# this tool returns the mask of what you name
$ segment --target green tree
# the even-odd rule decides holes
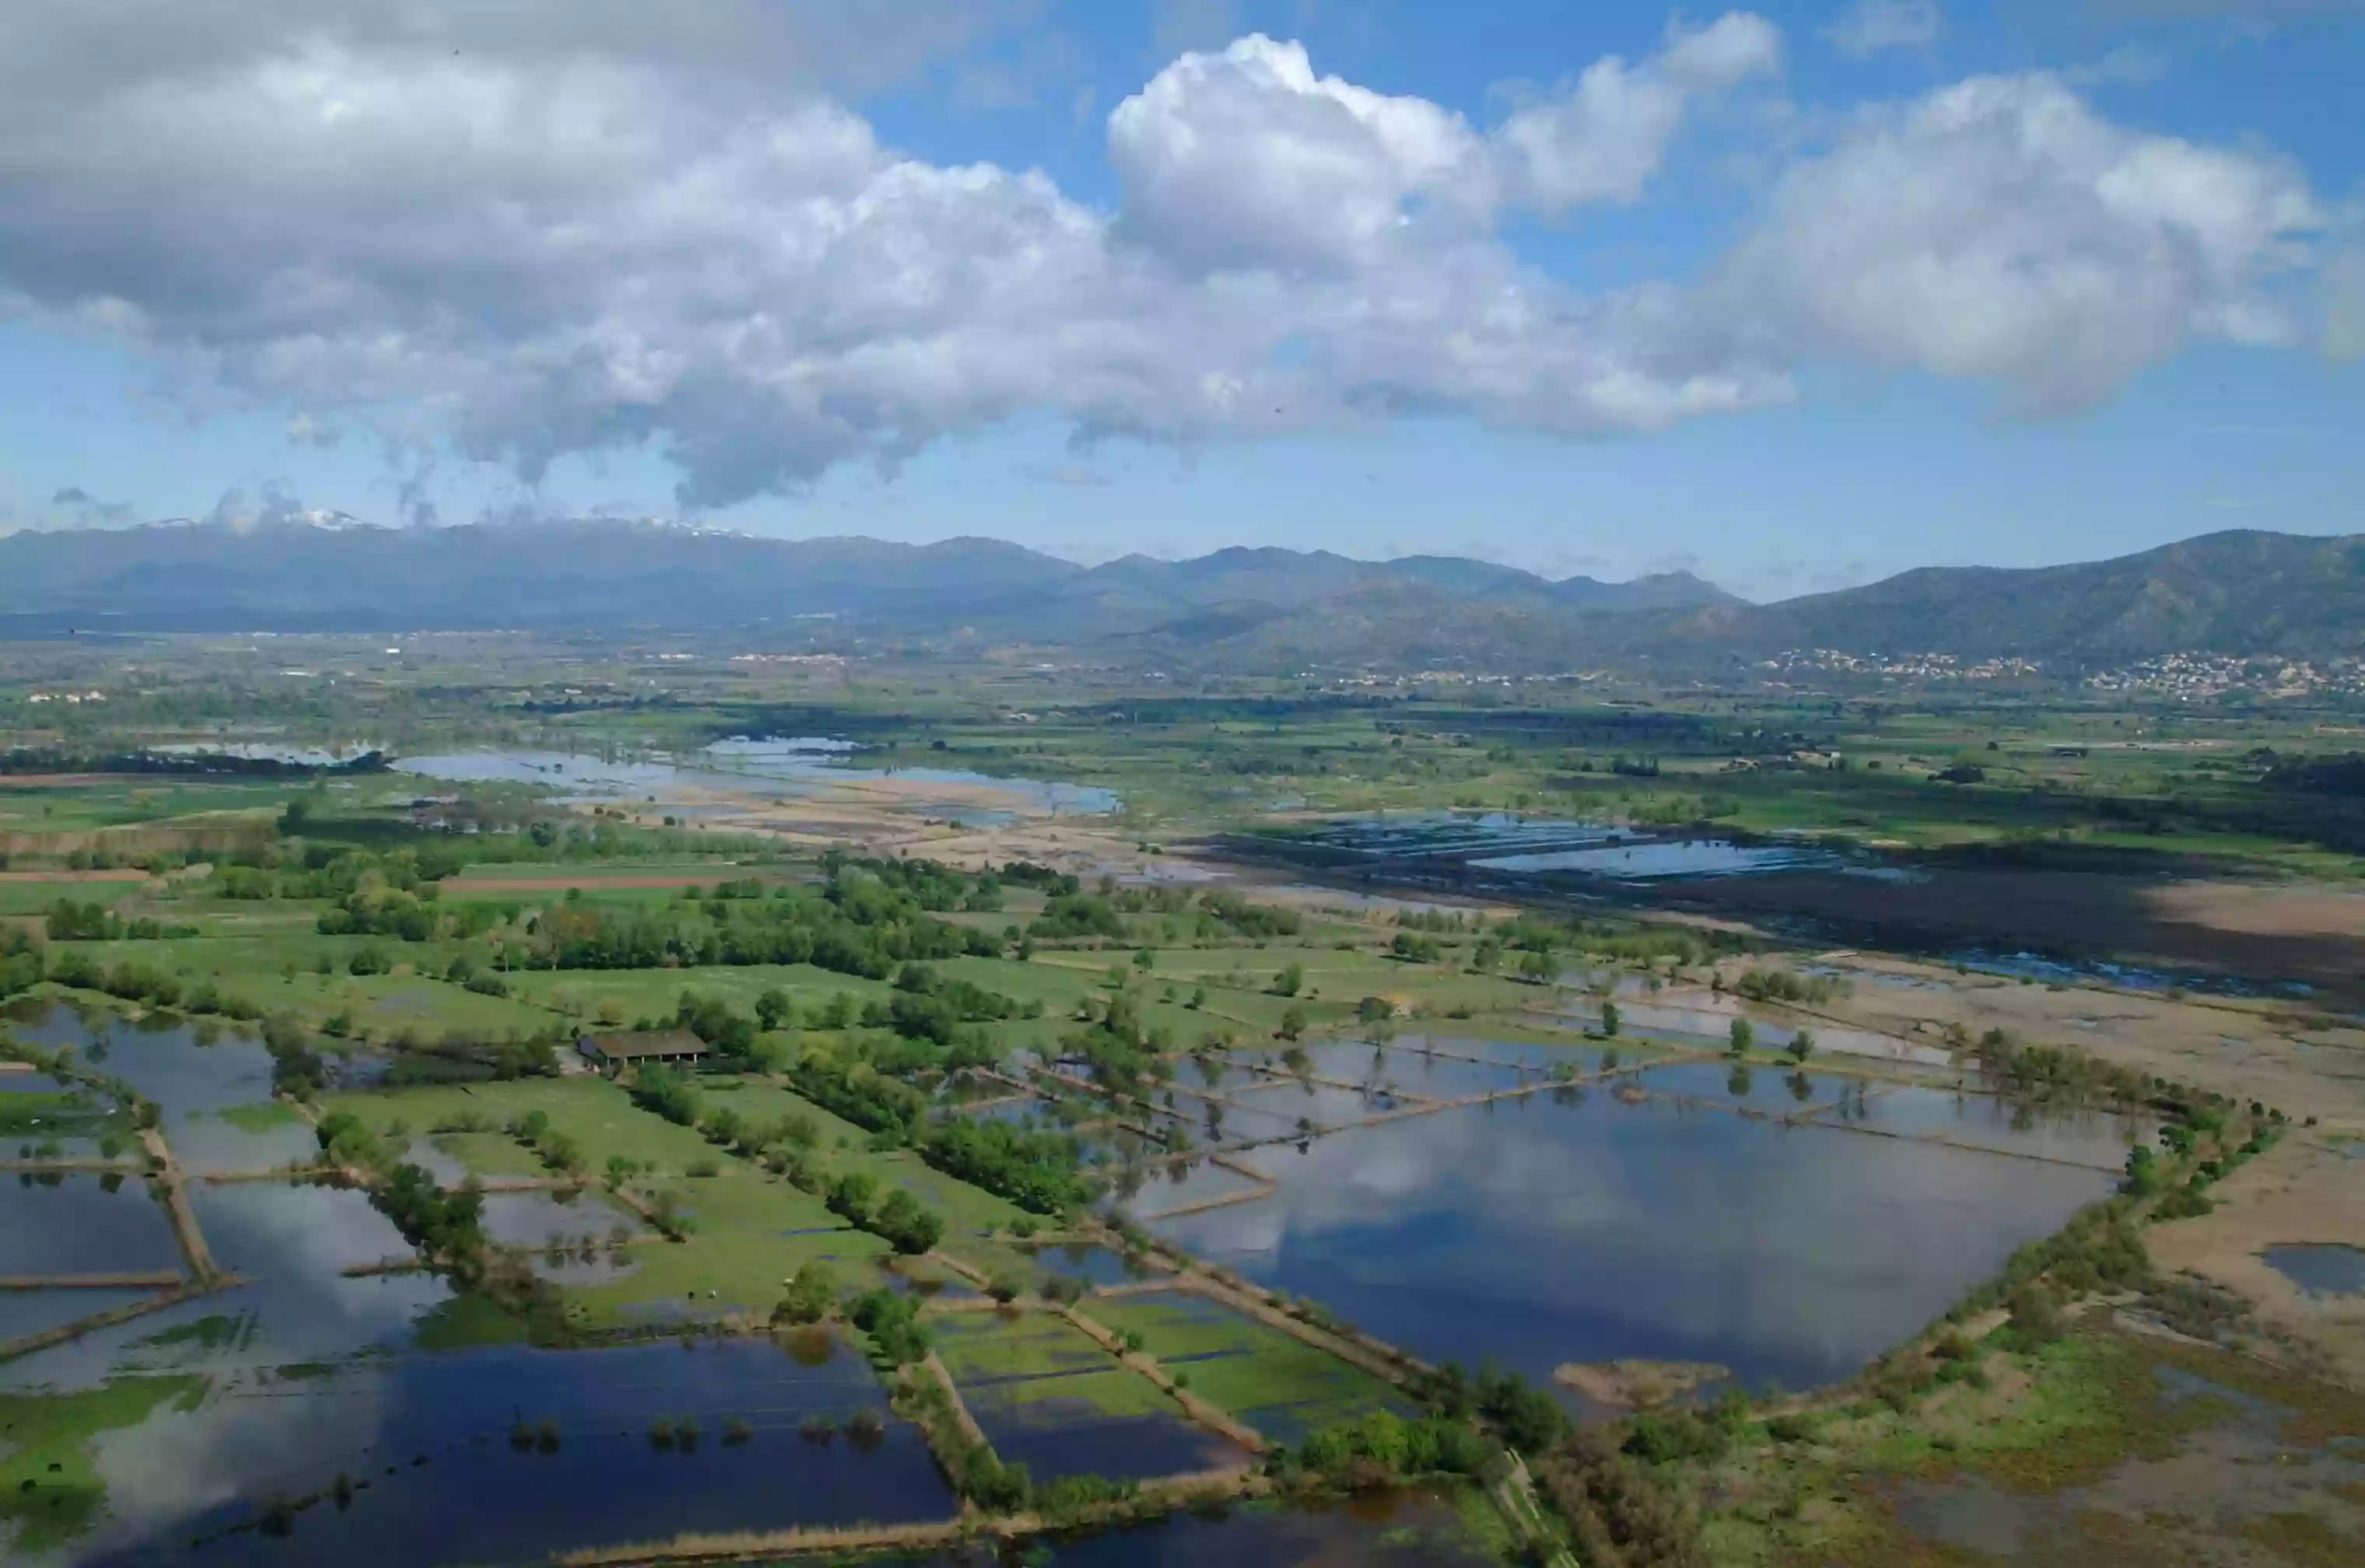
[[[1303,1006],[1294,1002],[1284,1010],[1276,1033],[1284,1040],[1295,1041],[1300,1038],[1306,1027],[1307,1016]]]
[[[1601,1029],[1605,1036],[1615,1037],[1619,1036],[1622,1024],[1621,1014],[1614,1001],[1604,1001],[1601,1012]]]
[[[816,1259],[805,1264],[790,1281],[787,1293],[774,1313],[775,1321],[803,1325],[820,1322],[836,1309],[838,1283],[834,1268],[826,1260]]]
[[[1810,1031],[1802,1027],[1796,1030],[1788,1047],[1788,1052],[1794,1060],[1802,1063],[1812,1054],[1815,1044]]]
[[[1752,1049],[1754,1044],[1754,1028],[1751,1021],[1745,1018],[1734,1018],[1731,1025],[1729,1034],[1729,1048],[1733,1055],[1742,1055]]]

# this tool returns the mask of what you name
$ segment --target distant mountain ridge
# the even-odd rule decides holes
[[[1579,576],[1557,581],[1496,563],[1429,554],[1374,563],[1321,551],[1236,547],[1178,562],[1134,554],[1089,568],[998,540],[966,537],[917,546],[857,537],[787,541],[656,522],[604,521],[393,531],[336,519],[244,527],[185,522],[118,531],[24,532],[0,537],[0,637],[95,631],[514,629],[560,631],[787,629],[793,622],[862,635],[1103,648],[1112,655],[1249,670],[1341,666],[1548,671],[1647,661],[1660,667],[1728,667],[1792,648],[2108,664],[2184,651],[2326,657],[2365,655],[2365,535],[2329,538],[2239,531],[2212,534],[2112,560],[2042,568],[1919,568],[1865,587],[1754,606],[1682,572],[1611,584]]]
[[[1373,581],[1447,579],[1469,595],[1513,598],[1541,605],[1701,606],[1737,601],[1696,577],[1663,577],[1614,585],[1577,577],[1560,583],[1509,567],[1440,556],[1374,564],[1323,552],[1236,548],[1178,563],[1134,555],[1089,568],[1000,541],[969,537],[913,546],[857,537],[785,541],[659,523],[600,521],[402,530],[303,521],[249,527],[180,521],[124,530],[26,532],[0,538],[0,616],[77,619],[124,630],[700,626],[830,615],[918,633],[958,626],[1021,639],[1063,641],[1138,630],[1228,601],[1258,601],[1297,610]]]

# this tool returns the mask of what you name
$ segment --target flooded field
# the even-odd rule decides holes
[[[1281,1184],[1274,1196],[1158,1223],[1161,1234],[1269,1287],[1314,1297],[1381,1338],[1434,1361],[1496,1359],[1540,1381],[1562,1363],[1630,1358],[1718,1362],[1752,1385],[1771,1379],[1797,1388],[1847,1376],[1886,1346],[1919,1329],[2022,1243],[2046,1234],[2112,1186],[2103,1173],[1812,1126],[1786,1127],[1712,1110],[1620,1103],[1607,1092],[1564,1091],[1420,1116],[1260,1152],[1256,1162]]]
[[[1431,1361],[1498,1362],[1547,1387],[1560,1364],[1630,1358],[1721,1364],[1745,1384],[1807,1387],[1842,1378],[1920,1328],[2010,1255],[2102,1194],[2149,1125],[2104,1116],[2038,1116],[1983,1096],[1867,1081],[1816,1058],[1801,1068],[1676,1058],[1638,1043],[1505,1041],[1471,1032],[1303,1041],[1295,1072],[1268,1046],[1176,1065],[1174,1109],[1138,1104],[1083,1136],[1119,1182],[1110,1200],[1201,1258],[1299,1297]],[[412,1261],[412,1248],[364,1190],[252,1176],[312,1159],[312,1128],[270,1097],[271,1058],[247,1033],[39,1005],[13,1011],[17,1034],[125,1079],[157,1102],[196,1223],[232,1287],[0,1363],[0,1399],[18,1422],[74,1431],[93,1511],[16,1529],[10,1557],[35,1564],[352,1561],[359,1568],[542,1559],[570,1547],[713,1530],[948,1519],[960,1506],[923,1431],[891,1414],[882,1376],[832,1329],[536,1350],[521,1319]],[[611,1319],[643,1334],[740,1309],[757,1322],[804,1258],[917,1303],[962,1403],[1000,1459],[1036,1478],[1151,1479],[1252,1463],[1232,1423],[1288,1444],[1409,1402],[1372,1373],[1096,1241],[1020,1242],[970,1218],[934,1251],[877,1271],[878,1245],[788,1185],[737,1168],[680,1187],[681,1213],[759,1255],[721,1290],[678,1288],[679,1249],[611,1196],[534,1188],[486,1193],[482,1229],[578,1303],[632,1294]],[[1051,1561],[1142,1562],[1220,1548],[1251,1562],[1335,1551],[1354,1562],[1464,1562],[1482,1551],[1433,1501],[1399,1500],[1362,1513],[1258,1508],[1050,1545]],[[181,1271],[173,1228],[145,1180],[46,1170],[0,1186],[0,1275]],[[449,1092],[499,1126],[503,1094],[545,1092],[581,1121],[676,1169],[718,1147],[633,1104],[615,1086],[574,1080]],[[38,1333],[144,1297],[115,1289],[0,1293],[0,1336]],[[520,1156],[508,1134],[412,1133],[405,1153],[450,1186]],[[1093,1327],[1047,1309],[978,1310],[986,1270],[1080,1288]],[[1053,1104],[972,1083],[935,1091],[945,1111],[1041,1124]],[[981,1214],[980,1194],[904,1155],[894,1181],[935,1212]],[[1705,1044],[1743,1004],[1688,994],[1631,1002],[1629,1019],[1681,1013]],[[1190,1387],[1198,1410],[1110,1352],[1120,1336]],[[2270,1261],[2332,1289],[2345,1262],[2314,1256]],[[1194,1148],[1253,1146],[1243,1164],[1171,1158],[1181,1134]],[[789,1091],[734,1079],[734,1102]]]
[[[168,1221],[145,1181],[85,1173],[18,1173],[14,1180],[0,1178],[0,1276],[49,1276],[174,1271],[178,1265],[178,1253]]]
[[[988,789],[1014,798],[1029,812],[1050,816],[1104,815],[1119,809],[1115,793],[1097,786],[987,775],[967,770],[867,765],[854,743],[817,737],[735,737],[689,751],[632,757],[527,749],[486,749],[401,756],[391,764],[396,771],[452,783],[512,782],[547,786],[577,801],[631,801],[683,790],[794,796],[891,777],[910,785]],[[965,800],[930,801],[922,793],[910,801],[910,810],[973,826],[1007,825],[1016,814]]]
[[[812,1365],[764,1340],[566,1352],[504,1348],[289,1367],[232,1368],[195,1356],[212,1381],[194,1408],[176,1407],[101,1442],[97,1464],[109,1482],[110,1520],[76,1551],[86,1562],[408,1564],[530,1560],[569,1546],[714,1529],[946,1517],[954,1504],[916,1432],[891,1419],[869,1438],[847,1431],[861,1410],[884,1410],[884,1394],[861,1361],[842,1350]],[[333,1493],[340,1474],[353,1486],[349,1504],[329,1497],[286,1518],[284,1534],[254,1526],[256,1499]]]

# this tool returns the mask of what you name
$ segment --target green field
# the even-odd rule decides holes
[[[1203,1297],[1181,1292],[1160,1292],[1091,1300],[1085,1307],[1093,1317],[1120,1334],[1139,1334],[1145,1352],[1160,1361],[1170,1374],[1186,1374],[1190,1392],[1227,1411],[1276,1442],[1297,1442],[1308,1432],[1361,1418],[1377,1409],[1408,1414],[1412,1403],[1376,1377],[1264,1324]]]

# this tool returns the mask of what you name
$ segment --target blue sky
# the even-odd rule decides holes
[[[252,0],[230,26],[117,50],[69,0],[26,0],[7,94],[29,116],[51,91],[89,126],[0,122],[1,529],[327,508],[384,523],[611,511],[786,534],[996,535],[1086,560],[1268,543],[1369,555],[1444,551],[1612,577],[1681,566],[1754,598],[1777,598],[1930,563],[2022,565],[2106,556],[2229,526],[2339,533],[2363,529],[2365,140],[2354,129],[2365,13],[2337,1],[1762,5],[1732,14],[1642,5],[1256,3],[903,5],[889,21],[784,1],[685,6],[664,35],[533,0],[425,6],[409,32],[344,5]]]

